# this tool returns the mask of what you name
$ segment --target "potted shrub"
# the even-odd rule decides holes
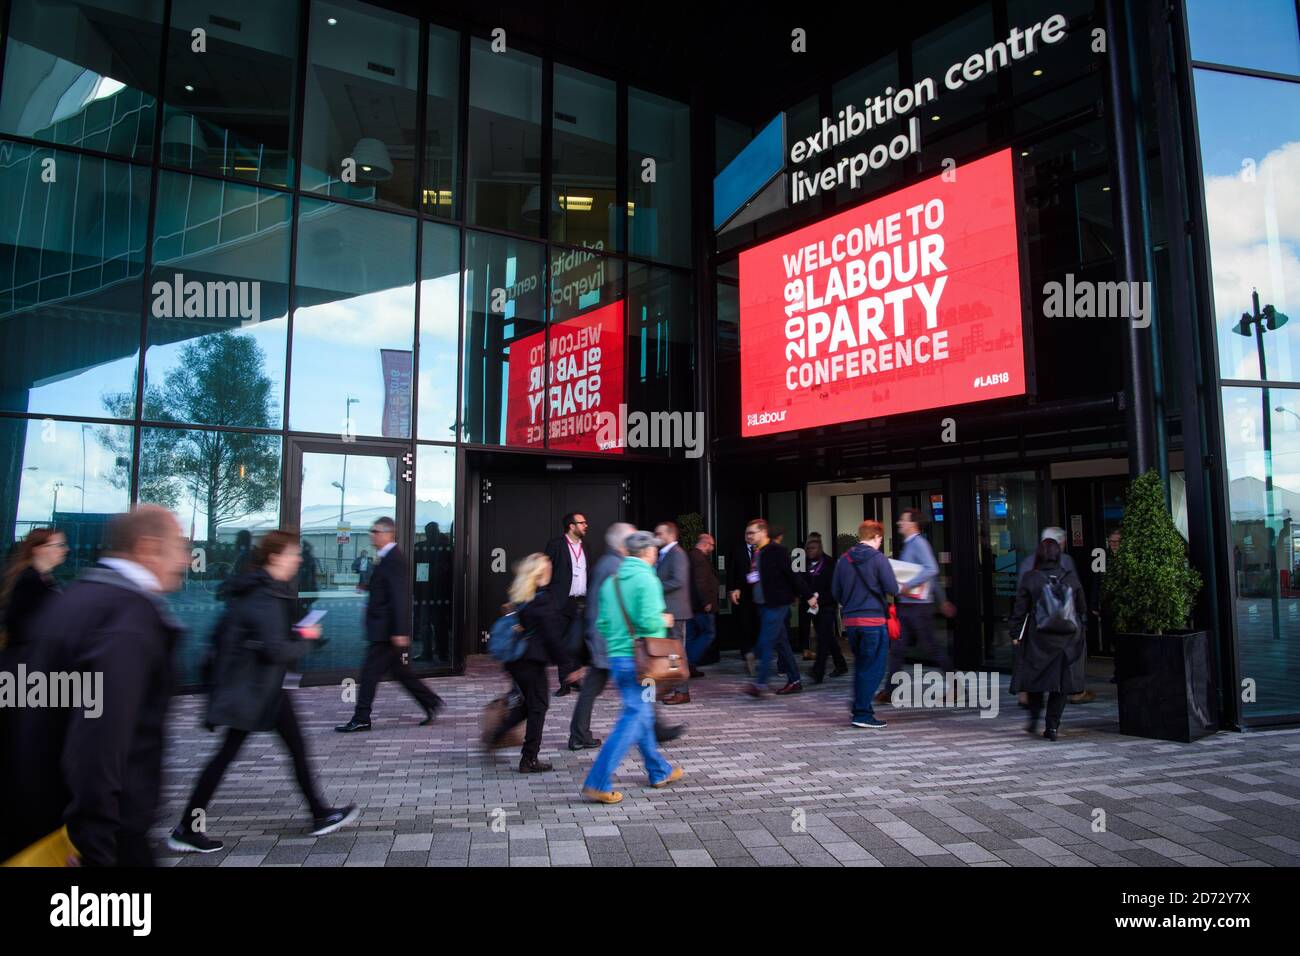
[[[1166,507],[1163,484],[1154,469],[1133,480],[1120,530],[1121,542],[1104,575],[1102,593],[1115,632],[1116,670],[1121,734],[1189,742],[1218,730],[1218,709],[1211,642],[1207,631],[1188,629],[1194,603],[1203,582],[1189,562],[1187,548]]]

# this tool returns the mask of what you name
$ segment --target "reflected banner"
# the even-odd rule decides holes
[[[602,411],[618,418],[620,404],[623,400],[623,301],[618,301],[550,326],[549,362],[544,359],[547,349],[545,332],[535,333],[510,343],[508,374],[507,445],[542,447],[545,426],[546,447],[574,451],[622,453],[622,447],[601,448],[597,440]]]
[[[899,414],[1026,393],[1018,224],[1012,154],[1009,149],[953,169],[740,253],[741,434],[746,437]]]

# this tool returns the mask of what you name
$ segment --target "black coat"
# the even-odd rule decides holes
[[[295,594],[262,569],[253,569],[231,582],[229,608],[218,642],[213,687],[209,698],[207,724],[249,731],[269,730],[274,728],[281,703],[282,685],[288,667],[308,649],[308,642],[297,635],[293,628],[296,606]]]
[[[745,579],[750,569],[750,556],[747,544],[741,543],[734,548],[730,554],[725,572],[726,576],[726,585],[728,592],[739,590],[741,594],[741,601],[747,601],[752,599],[752,585]]]
[[[823,613],[835,603],[832,591],[833,576],[835,567],[835,561],[823,552],[820,559],[821,563],[819,571],[813,573],[813,566],[815,562],[811,559],[807,559],[806,570],[799,575],[811,590],[819,594],[819,607]]]
[[[1050,564],[1029,571],[1021,580],[1010,622],[1010,634],[1014,640],[1024,630],[1017,651],[1010,692],[1050,692],[1079,693],[1086,689],[1086,602],[1081,581],[1074,570],[1065,570],[1058,564]],[[1081,627],[1072,635],[1039,633],[1036,626],[1034,608],[1050,576],[1057,578],[1074,590],[1076,614]]]
[[[559,609],[562,605],[558,595],[552,593],[548,587],[537,590],[533,599],[519,608],[519,620],[528,636],[523,659],[543,664],[553,663],[562,667],[566,655],[562,653],[565,622]]]
[[[33,641],[37,635],[32,631],[31,624],[50,598],[59,593],[59,587],[52,577],[42,574],[33,567],[28,566],[17,577],[4,609],[4,622],[6,657],[10,649],[16,650]]]
[[[84,709],[39,708],[19,710],[18,783],[21,812],[16,824],[21,847],[65,825],[86,866],[117,864],[119,833],[142,839],[155,819],[160,790],[165,718],[173,686],[173,652],[182,630],[160,596],[142,590],[116,571],[102,565],[90,569],[42,614],[36,625],[41,631],[31,666],[47,672],[102,673],[102,713],[90,718]]]
[[[571,589],[573,569],[572,556],[566,534],[549,540],[544,550],[552,564],[552,578],[549,587],[553,593],[552,605],[561,613],[570,617],[576,612],[577,604],[569,595]],[[587,572],[589,581],[594,565],[583,541],[584,555],[587,559]]]
[[[408,565],[404,555],[395,545],[372,569],[369,584],[369,596],[365,614],[366,638],[371,642],[389,642],[395,635],[412,636],[412,606],[409,584]]]
[[[771,541],[759,551],[758,568],[762,590],[763,605],[768,607],[787,606],[792,603],[797,595],[806,599],[812,597],[813,591],[801,577],[791,569],[790,552],[784,546]]]

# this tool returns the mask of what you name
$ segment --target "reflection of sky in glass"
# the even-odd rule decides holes
[[[1265,457],[1263,427],[1264,390],[1255,388],[1225,388],[1223,396],[1224,430],[1233,520],[1261,519],[1264,511]],[[1300,392],[1287,389],[1268,389],[1268,401],[1271,417],[1271,451],[1273,479],[1275,490],[1275,515],[1283,518],[1288,510],[1300,520],[1300,417]]]
[[[61,377],[34,385],[30,390],[28,406],[30,410],[51,415],[89,415],[99,417],[111,417],[103,402],[104,397],[135,393],[136,353],[133,349],[131,356],[76,369],[67,369]],[[132,407],[126,414],[135,414]]]
[[[1262,305],[1271,304],[1293,318],[1284,328],[1264,334],[1265,354],[1269,379],[1300,381],[1300,212],[1300,84],[1197,70],[1195,84],[1203,160],[1221,374],[1226,378],[1256,380],[1260,378],[1256,343],[1231,331],[1243,312],[1251,310],[1251,289],[1258,288]]]
[[[344,522],[353,525],[355,542],[358,528],[363,542],[370,522],[382,514],[394,517],[396,497],[390,486],[390,463],[397,459],[369,456],[347,456],[346,483],[342,497]],[[303,466],[301,526],[304,532],[324,527],[333,528],[338,524],[341,492],[331,482],[344,483],[344,456],[335,454],[303,453]]]
[[[1300,34],[1297,30],[1296,8],[1293,0],[1187,0],[1188,29],[1193,59],[1274,72],[1300,74]]]
[[[233,334],[243,337],[251,337],[265,353],[261,373],[273,383],[269,393],[273,403],[268,427],[278,427],[282,424],[283,402],[283,381],[286,358],[286,344],[287,316],[282,315],[273,319],[266,319],[248,326],[229,329]],[[150,345],[146,358],[147,384],[162,386],[167,373],[179,365],[181,350],[200,335],[164,345]]]
[[[421,446],[417,449],[414,526],[417,534],[422,534],[426,524],[431,521],[438,522],[442,531],[447,531],[454,520],[455,454],[453,449]]]
[[[108,449],[98,436],[104,434],[115,447],[129,451],[131,447],[131,428],[124,426],[87,425],[84,433],[85,469],[83,474],[81,423],[30,420],[26,426],[17,514],[17,534],[24,535],[31,524],[48,524],[53,506],[55,482],[63,483],[57,494],[59,512],[83,512],[81,487],[85,488],[84,513],[103,514],[122,512],[127,508],[129,470],[119,470],[116,465],[117,452]],[[115,488],[110,481],[119,478],[123,487]]]
[[[458,330],[457,302],[459,289],[459,273],[424,280],[421,285],[421,312],[419,402],[419,430],[421,438],[443,441],[453,441],[455,436]]]

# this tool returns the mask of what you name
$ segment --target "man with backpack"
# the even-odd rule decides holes
[[[1061,547],[1053,537],[1047,537],[1039,543],[1032,568],[1020,581],[1010,625],[1017,652],[1011,687],[1013,693],[1026,693],[1030,717],[1025,729],[1029,733],[1035,733],[1046,695],[1046,725],[1042,736],[1056,742],[1067,696],[1085,690],[1086,634],[1083,626],[1087,610],[1081,582],[1076,572],[1065,568],[1061,559]]]
[[[837,562],[832,579],[831,593],[841,607],[844,627],[854,658],[854,686],[851,726],[865,729],[882,730],[887,724],[874,715],[873,698],[882,680],[889,657],[888,612],[886,595],[898,595],[900,588],[888,559],[880,551],[883,540],[883,524],[874,520],[864,520],[858,528],[859,541]]]

